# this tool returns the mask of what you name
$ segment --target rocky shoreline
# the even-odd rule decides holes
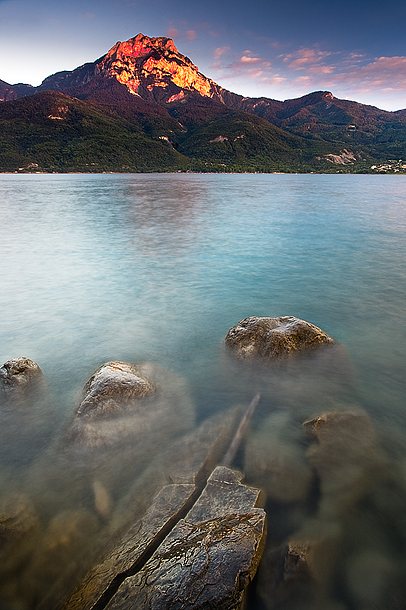
[[[299,598],[306,608],[334,609],[331,601],[339,573],[337,558],[352,557],[350,531],[359,506],[379,489],[390,487],[396,480],[369,415],[355,404],[339,404],[304,422],[297,410],[296,438],[287,433],[289,414],[265,409],[259,426],[249,425],[253,410],[269,399],[258,394],[249,407],[240,405],[197,422],[187,384],[179,375],[150,363],[109,362],[98,369],[84,386],[83,399],[58,438],[52,440],[27,466],[23,492],[18,490],[1,499],[0,516],[1,601],[24,610],[115,610],[172,608],[234,610],[251,607],[252,583],[255,576],[255,596],[266,610],[293,607]],[[256,367],[265,367],[284,388],[286,371],[288,380],[315,370],[328,383],[316,389],[324,393],[326,408],[334,403],[328,396],[338,370],[347,374],[345,349],[318,327],[290,316],[275,318],[249,317],[230,328],[224,341],[227,353],[250,379]],[[20,421],[29,416],[33,395],[37,401],[46,400],[46,384],[40,366],[25,357],[7,361],[0,369],[1,410]],[[293,523],[283,536],[276,534],[278,514],[282,512]],[[349,582],[347,594],[360,603],[369,593]],[[321,355],[320,359],[299,360],[312,354]],[[375,597],[387,595],[384,585]]]

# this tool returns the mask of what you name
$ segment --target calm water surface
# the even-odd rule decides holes
[[[58,563],[69,566],[73,555],[86,552],[81,543],[85,531],[94,543],[130,481],[115,489],[108,475],[101,488],[109,508],[92,514],[89,487],[95,489],[89,473],[70,472],[67,464],[45,456],[80,402],[83,385],[100,365],[111,360],[154,363],[173,373],[183,411],[180,419],[194,425],[218,412],[249,401],[259,388],[262,397],[235,465],[245,472],[248,482],[266,488],[268,516],[268,544],[249,602],[252,608],[357,610],[405,608],[406,542],[406,454],[405,364],[406,360],[406,177],[400,176],[238,175],[60,175],[0,176],[0,313],[0,363],[21,355],[38,362],[48,383],[48,399],[36,402],[28,416],[4,406],[1,416],[0,481],[3,492],[2,514],[7,514],[7,501],[21,502],[35,544],[19,541],[20,552],[5,550],[1,594],[9,608],[35,609],[52,582],[61,577],[55,565],[53,540],[74,521],[77,525],[75,550],[62,550]],[[230,327],[250,315],[269,316],[292,315],[316,324],[340,342],[344,349],[337,362],[303,361],[290,371],[237,371],[224,352],[223,340]],[[288,541],[311,541],[312,585],[302,576],[290,591],[274,596],[268,576],[274,550]],[[301,423],[328,411],[345,412],[362,414],[348,425],[338,423],[340,448],[327,436],[316,451],[304,436]],[[158,447],[152,443],[142,453],[152,458]]]

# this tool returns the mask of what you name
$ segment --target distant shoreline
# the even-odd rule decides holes
[[[347,171],[325,172],[319,172],[315,171],[307,172],[298,172],[296,171],[288,172],[215,172],[181,171],[163,172],[159,171],[143,172],[116,172],[112,171],[100,172],[81,172],[77,171],[67,172],[20,172],[16,171],[12,172],[0,172],[0,175],[84,175],[148,175],[152,174],[169,175],[189,174],[196,175],[358,175],[374,175],[379,176],[388,175],[393,176],[397,175],[406,176],[406,171],[402,172],[398,171],[389,171],[351,172]]]

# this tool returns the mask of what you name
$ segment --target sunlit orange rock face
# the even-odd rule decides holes
[[[182,99],[182,92],[177,93],[173,86],[183,89],[198,92],[201,96],[211,97],[218,96],[221,88],[212,81],[201,74],[196,66],[186,57],[180,54],[171,39],[162,37],[152,38],[139,34],[135,37],[125,42],[119,42],[98,62],[98,68],[103,75],[113,77],[126,86],[133,95],[141,95],[142,90],[154,91],[157,87],[167,90],[167,102]]]

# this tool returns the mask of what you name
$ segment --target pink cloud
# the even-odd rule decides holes
[[[174,39],[172,38],[176,38],[179,36],[179,32],[177,29],[173,27],[169,27],[167,31],[167,35],[168,37]]]
[[[219,47],[215,49],[214,54],[214,58],[217,59],[230,50],[230,47],[226,46],[222,47]]]
[[[288,67],[292,69],[304,69],[308,66],[316,64],[320,62],[326,57],[332,54],[327,51],[322,51],[316,48],[302,48],[297,51],[293,53],[288,54],[284,56],[280,56],[286,64],[288,62]]]
[[[187,30],[186,35],[186,39],[187,41],[191,41],[195,39],[196,37],[196,31],[194,30]]]
[[[398,107],[405,107],[406,79],[406,56],[380,57],[369,57],[361,51],[344,52],[332,51],[316,45],[312,47],[304,47],[282,54],[278,51],[271,53],[266,58],[247,49],[231,58],[231,52],[229,46],[218,46],[213,53],[215,63],[210,67],[217,71],[217,79],[220,83],[231,79],[246,82],[248,87],[270,87],[262,94],[280,99],[284,94],[290,97],[303,95],[311,91],[320,90],[331,90],[335,96],[347,99],[356,99],[365,103],[374,103],[385,98],[384,107],[393,107],[396,99],[400,100]],[[271,46],[267,39],[267,47]]]
[[[291,53],[284,55],[279,55],[277,59],[286,67],[281,71],[286,74],[299,71],[304,73],[303,77],[299,77],[294,80],[295,83],[305,85],[311,89],[330,89],[338,87],[353,91],[353,96],[358,91],[375,91],[380,93],[384,89],[399,91],[406,90],[406,56],[380,57],[370,60],[363,54],[358,52],[352,52],[346,54],[322,50],[316,46],[312,48],[301,48]]]
[[[287,44],[286,43],[282,43],[279,41],[269,37],[263,36],[256,36],[255,39],[256,41],[265,43],[267,46],[273,49],[279,49],[287,46]]]
[[[333,72],[335,67],[331,66],[327,66],[323,65],[321,66],[314,66],[310,67],[308,71],[313,74],[329,74]]]
[[[393,71],[397,72],[401,71],[406,76],[406,56],[394,56],[392,57],[380,57],[370,64],[364,67],[369,71],[378,71],[393,72]]]
[[[283,82],[287,80],[286,77],[283,77],[278,74],[276,74],[271,77],[272,78],[267,79],[267,82],[271,85],[279,85]]]
[[[235,65],[239,65],[242,66],[246,64],[253,64],[260,63],[262,60],[259,58],[252,57],[245,55],[243,55],[238,62],[235,62]]]
[[[231,63],[222,62],[221,57],[229,51],[229,47],[220,47],[214,51],[214,56],[217,61],[210,67],[219,71],[223,79],[239,78],[240,77],[254,79],[268,80],[271,63],[269,60],[253,56],[253,53],[249,50],[245,50],[240,57]]]
[[[373,89],[387,87],[394,89],[406,90],[406,57],[402,56],[396,56],[392,57],[380,57],[369,63],[347,70],[337,66],[333,74],[332,80],[337,83],[350,85],[355,84]]]
[[[183,42],[190,42],[196,39],[199,35],[200,32],[214,37],[218,37],[218,33],[212,28],[211,24],[204,22],[197,22],[191,23],[186,20],[178,20],[174,21],[170,21],[167,30],[167,37],[176,38],[178,43]]]
[[[365,54],[358,53],[354,52],[350,52],[348,56],[350,60],[359,60],[365,57]]]
[[[259,57],[255,57],[251,51],[247,49],[243,53],[239,59],[235,61],[231,64],[225,66],[226,70],[234,73],[241,71],[245,73],[249,72],[253,73],[253,66],[256,66],[255,71],[256,73],[260,69],[270,69],[271,63],[267,60],[263,59]]]
[[[296,89],[298,95],[302,95],[307,92],[317,90],[330,90],[338,97],[349,99],[357,99],[364,98],[364,103],[374,103],[385,98],[384,106],[391,107],[399,100],[399,106],[404,105],[406,90],[406,56],[400,56],[369,58],[360,53],[332,53],[315,48],[313,49],[300,49],[288,55],[279,55],[277,59],[281,62],[279,74],[283,77],[287,77],[288,82]],[[296,72],[296,78],[292,78]]]

